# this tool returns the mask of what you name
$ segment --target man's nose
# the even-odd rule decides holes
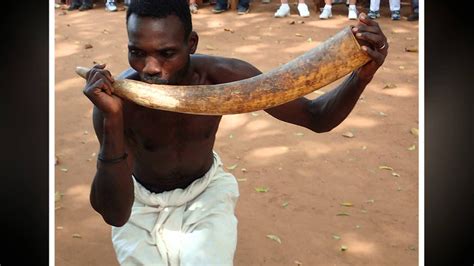
[[[143,72],[149,75],[161,75],[162,69],[162,65],[159,61],[159,60],[151,56],[148,56],[145,61],[145,67],[143,68]]]

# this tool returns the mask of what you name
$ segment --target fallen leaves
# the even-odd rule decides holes
[[[408,148],[409,151],[413,151],[416,150],[416,145],[413,145],[409,147]]]
[[[236,164],[226,167],[228,170],[234,170],[237,166],[239,164]]]
[[[56,202],[60,201],[63,195],[58,191],[56,191],[55,194],[55,202]]]
[[[341,213],[337,213],[336,216],[350,216],[350,214],[346,212],[339,212]]]
[[[417,53],[418,51],[418,47],[405,47],[405,51],[408,52],[412,52]]]
[[[284,202],[283,202],[281,206],[284,208],[287,208],[289,204],[290,203],[286,201]]]
[[[334,234],[333,233],[332,238],[336,240],[340,240],[342,238],[338,235]]]
[[[224,28],[224,31],[231,32],[229,33],[234,33],[234,30],[230,28]]]
[[[62,168],[60,169],[62,172],[66,172],[64,173],[68,172],[68,169],[66,168]]]
[[[414,136],[418,136],[419,134],[419,130],[416,128],[411,128],[410,131],[410,133],[414,135]]]
[[[354,136],[355,135],[351,132],[349,131],[344,133],[341,135],[347,138],[353,138]]]
[[[282,243],[281,239],[276,235],[270,234],[266,236],[268,238],[279,243],[280,244]]]
[[[293,134],[296,136],[304,136],[304,133],[299,132],[297,133]]]
[[[83,237],[79,234],[76,233],[72,235],[73,238],[77,238],[80,239]]]
[[[237,181],[239,182],[243,182],[247,181],[247,178],[238,178]]]
[[[392,89],[397,87],[397,85],[392,83],[388,83],[387,85],[386,83],[382,89]]]
[[[84,49],[90,49],[94,47],[90,44],[90,43],[86,43],[84,46]]]
[[[342,206],[349,207],[353,207],[354,206],[353,203],[349,202],[343,202],[339,204]]]
[[[387,170],[393,171],[394,169],[391,167],[383,165],[382,165],[378,167],[380,168],[378,169]]]
[[[345,245],[341,245],[340,250],[343,251],[347,251],[348,249],[349,248]]]
[[[299,37],[303,37],[303,35],[299,33],[295,33],[295,36]]]
[[[266,187],[257,187],[256,186],[255,191],[261,193],[265,193],[269,191],[270,190]]]

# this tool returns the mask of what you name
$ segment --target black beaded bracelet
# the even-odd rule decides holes
[[[124,160],[128,157],[128,153],[125,152],[122,156],[117,158],[111,159],[107,159],[103,158],[99,153],[98,157],[98,160],[104,163],[116,163],[120,162]]]

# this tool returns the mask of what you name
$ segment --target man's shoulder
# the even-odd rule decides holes
[[[245,79],[257,75],[261,73],[259,70],[249,63],[240,59],[217,56],[199,54],[195,54],[193,57],[193,62],[200,70],[204,71],[211,81],[216,84],[230,82]]]

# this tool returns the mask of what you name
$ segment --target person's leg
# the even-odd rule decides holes
[[[71,10],[79,9],[81,5],[81,4],[80,0],[73,0],[71,4],[68,8],[68,11],[73,11]]]
[[[193,265],[232,265],[237,242],[237,219],[234,213],[236,204],[239,196],[238,185],[234,176],[226,172],[220,167],[216,174],[220,177],[214,181],[194,200],[187,205],[182,229],[185,234],[182,239],[180,251],[180,265],[184,266]]]
[[[375,19],[379,17],[380,17],[379,6],[380,8],[380,0],[370,0],[370,9],[368,13],[368,17],[371,19]]]
[[[117,11],[117,7],[115,1],[116,0],[106,0],[105,7],[106,11],[112,12],[116,12]]]
[[[330,0],[325,0],[325,5],[319,17],[321,19],[327,19],[331,17],[332,17],[332,1]]]
[[[412,11],[407,20],[410,21],[416,21],[420,18],[419,17],[418,0],[412,0],[411,3],[412,7]]]
[[[198,13],[198,5],[197,5],[195,0],[189,0],[189,4],[190,12],[194,14]]]
[[[278,18],[283,17],[285,17],[289,15],[290,13],[290,8],[288,4],[288,0],[281,0],[281,4],[278,10],[275,12],[274,17]]]
[[[358,0],[349,0],[348,14],[348,18],[351,20],[356,20],[357,18],[357,14],[356,1]]]
[[[300,16],[303,17],[309,17],[310,15],[310,13],[308,7],[305,2],[305,0],[299,0],[299,2],[297,8]]]
[[[400,0],[391,0],[389,1],[391,13],[391,19],[394,20],[400,20],[401,16],[400,15]]]
[[[245,14],[249,12],[249,4],[250,0],[239,0],[237,8],[237,14],[241,15]]]
[[[92,0],[83,0],[81,7],[80,6],[79,11],[83,11],[88,10],[93,8],[93,5]]]
[[[226,0],[217,0],[216,3],[216,4],[213,10],[214,13],[221,13],[227,10],[228,8],[228,1]]]

